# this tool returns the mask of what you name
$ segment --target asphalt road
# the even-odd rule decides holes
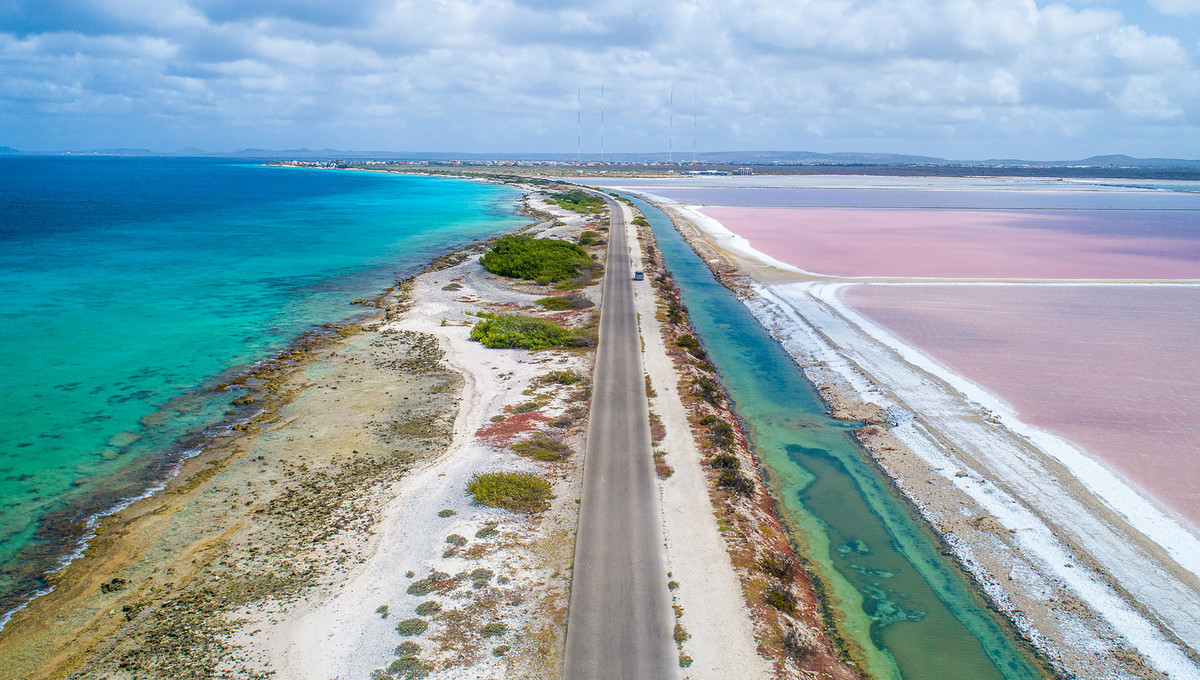
[[[633,285],[649,285],[649,281],[633,283],[622,211],[613,199],[606,197],[611,215],[597,360],[593,378],[593,397],[587,437],[582,497],[569,606],[564,671],[564,680],[653,680],[678,676],[678,659],[672,635],[674,623],[665,567],[660,503],[653,467],[641,345],[633,296]]]

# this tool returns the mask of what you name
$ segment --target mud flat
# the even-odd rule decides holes
[[[1001,400],[921,353],[843,303],[840,294],[846,283],[806,275],[800,268],[764,255],[716,221],[686,207],[662,205],[726,284],[738,291],[755,316],[780,341],[826,398],[835,414],[877,422],[856,433],[880,468],[936,531],[992,602],[1065,675],[1080,677],[1197,677],[1200,672],[1196,650],[1200,647],[1200,544],[1194,531],[1113,471],[1065,440],[1025,423]]]

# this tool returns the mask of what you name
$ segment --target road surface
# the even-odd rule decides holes
[[[634,303],[632,273],[621,206],[606,196],[611,215],[597,360],[593,380],[593,395],[585,455],[583,488],[570,598],[564,669],[564,680],[656,680],[678,676],[678,659],[672,635],[674,623],[665,567],[660,503],[652,458],[640,336]]]

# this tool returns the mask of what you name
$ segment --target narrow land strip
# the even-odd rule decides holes
[[[576,546],[568,622],[564,676],[572,680],[630,678],[669,678],[678,674],[671,634],[672,619],[663,554],[661,515],[650,449],[650,434],[638,328],[622,208],[606,197],[610,210],[610,237],[601,316],[601,329],[585,460],[582,504]]]

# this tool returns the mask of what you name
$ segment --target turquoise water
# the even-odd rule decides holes
[[[853,642],[870,677],[918,680],[1025,680],[1046,675],[1025,648],[984,605],[960,570],[941,555],[939,545],[924,525],[916,521],[852,439],[846,424],[829,418],[822,402],[796,365],[731,292],[719,284],[662,212],[635,198],[634,203],[649,220],[697,332],[727,386],[736,412],[746,425],[755,452],[762,461],[793,537],[824,585],[844,637]]]
[[[514,214],[519,193],[509,187],[445,179],[350,172],[261,167],[226,161],[176,159],[0,158],[0,377],[0,613],[41,587],[40,575],[75,548],[83,520],[159,480],[191,443],[179,438],[186,432],[221,420],[232,395],[203,389],[229,369],[265,358],[314,325],[353,317],[352,299],[373,296],[454,245],[509,230],[525,222]]]

